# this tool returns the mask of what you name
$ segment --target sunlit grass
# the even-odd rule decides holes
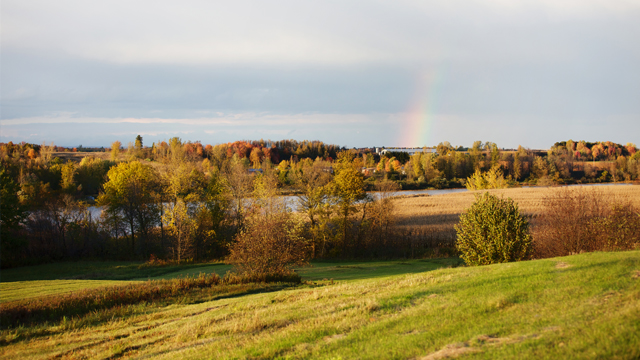
[[[130,305],[106,315],[90,314],[86,317],[0,331],[0,358],[48,358],[57,356],[71,358],[220,358],[417,359],[433,354],[442,357],[447,354],[464,358],[498,359],[503,358],[638,358],[640,351],[640,251],[627,252],[582,254],[568,257],[477,267],[458,267],[398,275],[399,267],[420,267],[419,262],[332,263],[319,264],[309,270],[309,278],[321,279],[332,273],[343,273],[342,280],[313,282],[294,288],[263,290],[259,293],[244,292],[208,300],[205,296],[174,299],[171,303]]]

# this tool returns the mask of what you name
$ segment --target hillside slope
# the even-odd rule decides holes
[[[53,356],[79,358],[216,358],[437,359],[448,357],[490,359],[511,358],[608,358],[640,358],[640,251],[613,253],[592,253],[560,258],[469,268],[453,268],[379,278],[331,283],[326,281],[293,289],[228,298],[194,304],[177,303],[163,307],[148,305],[105,322],[72,322],[2,331],[0,354],[2,358],[49,358]]]

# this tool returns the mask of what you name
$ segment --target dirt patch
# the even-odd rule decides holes
[[[476,352],[480,350],[479,348],[471,347],[466,343],[460,343],[456,344],[451,344],[446,346],[440,350],[430,354],[423,357],[416,358],[416,360],[435,360],[451,358],[455,358],[459,356],[467,353]]]
[[[432,294],[428,296],[426,297],[428,298],[435,298],[439,296],[438,294]]]
[[[632,274],[632,278],[636,279],[640,278],[640,270],[634,270]]]
[[[541,337],[537,334],[529,334],[531,335],[526,335],[510,337],[500,337],[488,335],[480,335],[466,342],[450,344],[439,350],[423,357],[418,357],[413,360],[428,360],[449,359],[454,358],[467,353],[478,352],[482,350],[482,347],[489,346],[499,346],[505,344],[512,344],[521,342],[529,339]],[[413,333],[407,333],[408,335]]]
[[[571,265],[565,262],[558,262],[555,266],[556,269],[562,269],[569,268]]]
[[[343,338],[346,337],[346,334],[334,334],[336,335],[328,336],[327,336],[322,339],[326,342],[330,342],[338,340]]]

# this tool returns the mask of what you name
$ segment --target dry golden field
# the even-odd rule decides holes
[[[452,246],[455,239],[455,231],[453,226],[458,222],[459,215],[473,203],[476,194],[488,191],[499,196],[511,198],[518,203],[521,213],[533,219],[543,208],[545,199],[558,191],[566,190],[573,191],[596,191],[616,200],[632,202],[636,207],[640,209],[640,185],[612,185],[608,186],[540,187],[485,190],[431,196],[397,197],[394,201],[398,227],[402,231],[406,232],[410,237],[419,238],[432,244],[440,242],[442,247]]]
[[[94,157],[99,158],[103,160],[110,160],[111,154],[107,152],[53,152],[51,157],[57,157],[66,162],[70,160],[79,163],[83,158],[88,157]]]

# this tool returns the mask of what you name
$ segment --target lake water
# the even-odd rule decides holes
[[[460,188],[456,189],[438,189],[416,190],[395,191],[394,195],[417,195],[426,194],[433,196],[455,193],[465,192],[469,191],[465,188]],[[558,187],[593,186],[603,186],[626,185],[632,185],[627,183],[599,183],[597,184],[581,184],[563,185]],[[288,207],[292,210],[296,209],[298,201],[298,196],[282,196],[286,202]],[[89,209],[93,218],[99,218],[101,214],[101,207],[90,206]],[[522,188],[533,188],[536,186],[522,186]],[[370,192],[375,197],[377,192]]]

